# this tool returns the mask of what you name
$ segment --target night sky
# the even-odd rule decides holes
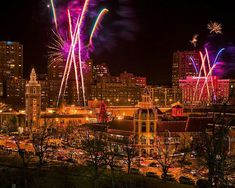
[[[133,1],[128,8],[134,15],[127,25],[113,31],[117,35],[122,31],[130,27],[132,32],[130,38],[126,37],[114,39],[112,48],[108,50],[99,50],[100,52],[92,56],[95,64],[106,62],[110,68],[112,74],[116,75],[125,70],[140,76],[146,76],[150,84],[170,84],[171,76],[172,55],[175,50],[189,50],[196,49],[188,42],[195,33],[199,34],[199,41],[197,49],[201,49],[204,43],[206,43],[209,36],[209,32],[205,26],[211,21],[217,21],[223,25],[223,39],[224,41],[233,43],[235,38],[235,14],[233,1],[193,1],[189,0],[185,2],[181,1],[165,0],[131,0]],[[11,41],[20,41],[24,46],[24,73],[26,77],[30,69],[34,64],[38,72],[43,73],[46,71],[47,61],[47,46],[50,42],[50,36],[52,24],[51,10],[47,8],[47,0],[6,0],[1,2],[0,7],[0,40]],[[103,29],[110,23],[115,22],[116,17],[111,17],[104,22]],[[96,46],[97,50],[103,47]],[[115,11],[115,7],[113,7],[112,11]],[[112,41],[107,42],[112,43]]]

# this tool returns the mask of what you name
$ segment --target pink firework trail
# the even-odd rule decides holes
[[[65,91],[66,89],[66,80],[65,80],[69,74],[71,66],[71,62],[72,60],[71,55],[73,52],[75,44],[74,44],[77,39],[77,33],[76,35],[78,28],[77,30],[78,26],[78,22],[79,18],[78,17],[77,22],[75,29],[75,33],[72,38],[71,41],[72,41],[71,44],[67,58],[66,65],[65,63],[65,68],[61,84],[60,88],[57,102],[57,107],[59,104],[60,100],[63,89],[63,87]],[[78,90],[77,92],[79,92]]]
[[[209,68],[208,72],[205,76],[205,80],[203,85],[201,91],[199,98],[200,101],[202,96],[202,94],[206,83],[208,86],[208,77],[212,78],[211,79],[211,83],[213,92],[213,99],[216,100],[216,95],[213,81],[212,74],[214,69],[216,68],[217,62],[218,59],[221,54],[225,49],[223,48],[220,50],[219,51],[216,56],[216,58],[215,58],[213,63],[211,67],[210,64],[210,60],[208,50],[205,48],[206,53],[207,57],[208,65],[209,63]],[[209,98],[212,96],[208,95],[208,99]]]
[[[224,48],[220,49],[215,58],[212,65],[211,64],[210,57],[207,49],[205,47],[205,55],[202,54],[202,52],[198,52],[200,53],[201,61],[201,65],[199,73],[197,79],[196,87],[195,87],[193,99],[195,101],[200,101],[202,97],[203,92],[206,85],[206,87],[208,96],[208,100],[210,100],[211,95],[210,92],[210,88],[208,80],[210,77],[211,82],[212,94],[214,100],[216,100],[216,95],[213,80],[212,74],[213,76],[213,71],[216,67],[218,59],[221,54],[224,50]],[[201,79],[205,80],[204,81],[202,87],[200,91],[200,94],[198,99],[195,99],[196,93],[198,89],[198,85],[199,85]],[[206,65],[206,60],[207,62],[207,68]],[[203,73],[203,77],[202,75]]]
[[[78,75],[77,64],[74,52],[73,51],[72,57],[73,55],[73,60],[75,73],[76,87],[77,90],[78,104],[80,100],[79,93],[79,84]],[[70,12],[68,9],[68,13],[69,23],[70,33],[71,41],[72,41],[74,36],[73,35],[72,28],[72,24]],[[67,85],[67,82],[66,83]]]
[[[61,100],[64,96],[67,85],[68,80],[73,66],[74,70],[78,100],[78,105],[80,100],[80,92],[79,81],[81,81],[82,96],[83,100],[83,105],[86,106],[86,98],[85,91],[84,76],[83,71],[85,62],[89,53],[89,48],[93,47],[92,40],[94,36],[97,32],[99,30],[99,26],[105,14],[107,14],[109,10],[108,9],[104,9],[99,13],[89,38],[89,43],[85,46],[83,39],[85,38],[83,33],[80,31],[84,31],[83,27],[85,26],[86,14],[88,11],[90,0],[85,0],[83,5],[81,6],[79,1],[79,6],[74,9],[73,8],[70,12],[70,8],[67,9],[68,27],[68,32],[61,33],[61,31],[64,31],[64,28],[59,28],[57,23],[58,21],[54,3],[53,0],[51,0],[51,4],[54,18],[54,21],[57,33],[54,33],[57,39],[53,39],[55,43],[51,46],[48,47],[54,51],[50,54],[52,62],[49,66],[59,61],[63,62],[63,59],[66,59],[64,71],[58,96],[57,105],[58,106]],[[72,13],[79,14],[72,17],[71,11],[75,11]],[[65,33],[69,33],[68,40]],[[77,21],[76,22],[73,28],[73,21]],[[60,26],[64,24],[59,24]],[[86,54],[86,57],[83,55]],[[61,17],[64,18],[64,16]]]
[[[199,52],[201,60],[202,65],[201,66],[199,72],[199,74],[197,78],[197,81],[194,93],[193,98],[193,100],[198,100],[196,99],[195,99],[197,88],[198,90],[198,85],[202,76],[202,72],[205,62],[206,56],[203,56],[202,52]]]

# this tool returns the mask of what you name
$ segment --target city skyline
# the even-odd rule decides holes
[[[235,183],[235,24],[233,17],[233,3],[224,1],[219,3],[192,1],[187,2],[164,0],[29,0],[8,0],[1,3],[0,10],[0,160],[0,187],[22,187],[26,188],[37,187],[52,187],[135,188],[139,187],[150,188],[156,187],[179,188],[215,188],[234,187]]]
[[[146,76],[150,84],[171,84],[171,69],[173,52],[179,50],[197,50],[202,49],[202,47],[211,36],[207,28],[207,24],[211,21],[215,21],[222,24],[222,29],[223,35],[219,36],[224,39],[225,43],[234,42],[234,36],[231,34],[235,31],[233,21],[229,18],[233,16],[229,2],[223,2],[218,5],[207,2],[197,2],[196,4],[186,3],[159,2],[156,6],[153,2],[148,4],[141,1],[129,2],[127,8],[133,13],[127,16],[132,18],[126,22],[129,26],[134,27],[131,33],[133,40],[126,40],[124,36],[117,42],[111,50],[103,49],[100,53],[91,56],[96,64],[105,62],[110,68],[111,73],[116,75],[124,71],[132,72],[136,75],[142,76]],[[26,1],[24,2],[14,2],[14,5],[5,1],[1,7],[0,20],[2,24],[3,28],[0,32],[0,40],[5,40],[20,41],[24,46],[24,64],[25,70],[23,75],[28,76],[31,68],[33,64],[40,74],[46,72],[48,46],[50,42],[48,33],[51,33],[52,17],[51,10],[47,6],[48,1],[38,1],[34,2]],[[194,34],[199,34],[198,40],[198,44],[196,48],[189,42]],[[106,20],[104,24],[103,29],[116,19],[114,16]],[[8,22],[4,21],[5,16],[12,12],[8,17]],[[109,5],[114,12],[116,5]],[[24,19],[24,22],[19,21]],[[117,37],[112,40],[117,40]]]

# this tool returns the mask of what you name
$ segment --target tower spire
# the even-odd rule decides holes
[[[29,83],[37,83],[37,77],[36,72],[34,68],[33,67],[30,74],[30,78]]]

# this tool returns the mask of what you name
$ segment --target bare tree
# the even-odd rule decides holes
[[[178,147],[178,144],[174,142],[170,136],[166,136],[168,137],[163,137],[163,139],[157,138],[156,141],[156,147],[155,147],[157,152],[156,155],[157,153],[156,159],[160,165],[162,169],[162,178],[165,179],[168,177],[168,173],[170,168],[176,163],[176,159],[175,155]]]
[[[22,163],[22,164],[21,168],[23,173],[22,173],[24,178],[24,182],[25,188],[28,188],[29,186],[28,179],[29,181],[28,174],[28,167],[31,160],[34,156],[34,154],[32,152],[28,151],[24,148],[22,147],[21,142],[23,139],[20,137],[15,137],[15,143],[17,147],[17,151]]]
[[[203,159],[204,163],[208,169],[208,180],[211,186],[214,187],[224,186],[225,183],[226,185],[225,171],[228,160],[228,147],[229,141],[228,137],[231,126],[235,123],[234,119],[226,115],[226,111],[224,108],[221,112],[221,109],[217,110],[217,112],[213,112],[213,121],[210,125],[209,123],[207,127],[201,134],[200,139],[196,140],[197,144],[195,144],[195,148],[198,153],[200,157],[199,159]]]
[[[137,153],[137,149],[134,141],[134,137],[132,136],[127,140],[125,141],[122,147],[122,149],[125,155],[125,159],[127,164],[128,174],[130,173],[131,165],[132,167],[133,159],[138,155]]]
[[[47,151],[48,147],[49,138],[48,127],[45,120],[45,122],[44,125],[37,130],[37,131],[32,133],[32,143],[35,151],[35,155],[39,158],[39,167],[42,167],[43,165],[45,155]]]
[[[68,125],[65,129],[65,144],[69,146],[70,146],[71,140],[73,136],[74,130],[75,132],[75,128],[72,124],[68,124]]]
[[[117,165],[117,158],[119,155],[119,148],[117,144],[117,143],[108,142],[106,146],[105,159],[105,164],[110,168],[112,181],[112,187],[114,188],[115,186],[115,176],[114,174],[115,168]]]
[[[81,141],[81,148],[86,152],[87,158],[88,156],[87,163],[93,168],[94,176],[93,174],[94,182],[94,187],[96,187],[96,182],[99,177],[100,173],[99,172],[100,169],[105,166],[105,158],[106,154],[105,150],[106,146],[105,138],[103,133],[97,131],[86,129],[86,133]]]
[[[192,163],[187,160],[187,158],[188,154],[189,155],[192,150],[191,148],[192,142],[192,140],[190,140],[190,143],[188,139],[186,139],[186,136],[183,132],[183,136],[182,134],[183,138],[182,146],[178,151],[179,153],[180,151],[182,155],[180,155],[178,162],[179,163],[181,168],[182,168],[186,165],[190,165]]]

